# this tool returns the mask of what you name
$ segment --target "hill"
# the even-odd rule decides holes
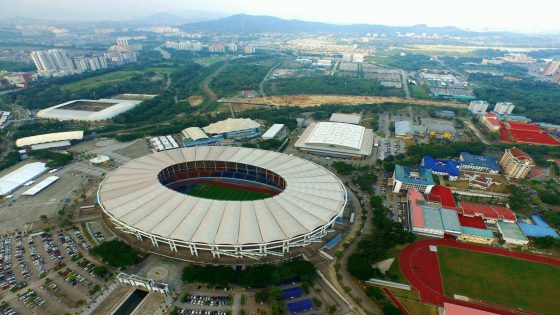
[[[313,22],[297,20],[288,20],[270,16],[257,16],[242,14],[234,15],[214,20],[195,23],[183,24],[180,28],[186,31],[198,31],[224,33],[234,33],[255,32],[255,30],[262,32],[296,33],[298,32],[353,33],[392,33],[399,32],[404,33],[408,32],[421,33],[436,33],[443,35],[479,36],[481,34],[477,32],[466,31],[455,27],[431,27],[423,24],[411,26],[393,26],[362,24],[341,25],[318,22]],[[493,33],[483,33],[489,35]]]

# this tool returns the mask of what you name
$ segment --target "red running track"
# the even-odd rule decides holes
[[[437,257],[437,253],[429,250],[429,246],[444,246],[458,248],[473,251],[498,255],[548,264],[560,267],[560,260],[554,258],[513,251],[458,242],[452,239],[438,239],[418,241],[405,247],[401,253],[399,259],[401,272],[403,273],[414,289],[418,291],[423,302],[442,306],[444,302],[448,302],[482,310],[506,315],[535,314],[524,310],[480,301],[480,303],[462,301],[451,298],[444,295],[442,283]]]
[[[403,315],[410,315],[410,314],[406,308],[402,304],[394,295],[388,288],[383,288],[383,290],[393,303],[396,306],[400,309]]]

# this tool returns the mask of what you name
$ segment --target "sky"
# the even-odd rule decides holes
[[[18,16],[58,20],[122,20],[150,15],[161,12],[185,16],[189,11],[203,11],[224,13],[226,15],[241,13],[257,15],[269,15],[285,18],[341,24],[362,23],[407,26],[405,25],[425,24],[432,26],[454,26],[474,30],[508,30],[530,32],[560,31],[560,19],[558,15],[560,5],[553,0],[533,0],[528,2],[519,0],[406,0],[346,0],[342,1],[324,0],[0,0],[0,19]]]

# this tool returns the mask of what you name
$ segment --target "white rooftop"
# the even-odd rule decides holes
[[[0,178],[0,196],[9,194],[14,191],[20,187],[25,183],[32,180],[40,175],[44,173],[48,170],[45,163],[39,162],[34,162],[25,165],[10,173]]]
[[[361,121],[362,115],[360,114],[353,114],[337,113],[333,113],[330,118],[329,121],[333,122],[337,122],[353,124],[359,125]]]
[[[260,124],[248,118],[228,118],[228,119],[213,123],[203,128],[203,131],[209,134],[221,134],[230,132],[246,130],[249,129],[260,128],[261,126]]]
[[[23,193],[21,194],[23,195],[27,195],[32,196],[38,193],[58,180],[60,178],[57,176],[50,176],[34,186]]]
[[[320,144],[331,145],[359,150],[360,149],[365,130],[365,127],[345,123],[327,122],[318,122],[315,126],[311,134],[305,143],[310,144]]]
[[[142,101],[133,100],[111,99],[101,99],[97,100],[81,99],[79,100],[73,100],[41,110],[37,113],[37,117],[49,119],[54,119],[63,121],[67,120],[90,121],[108,120],[137,106]],[[113,105],[98,111],[92,111],[73,109],[66,109],[63,107],[75,102],[93,102],[112,103]]]
[[[205,139],[208,138],[208,137],[201,128],[197,127],[189,127],[182,130],[182,134],[187,138],[191,139],[194,141],[201,139]]]
[[[262,136],[263,139],[271,139],[275,137],[284,127],[286,125],[282,124],[273,124]]]
[[[70,131],[66,132],[62,132],[45,134],[21,138],[16,140],[16,147],[22,147],[29,146],[44,143],[55,142],[69,140],[82,140],[83,138],[84,131]]]

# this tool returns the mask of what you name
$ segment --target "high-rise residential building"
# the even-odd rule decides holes
[[[54,71],[56,70],[56,66],[54,61],[51,55],[46,51],[34,51],[31,53],[31,57],[37,69],[40,73],[43,72]]]
[[[551,76],[557,73],[560,69],[560,61],[550,61],[545,67],[543,71],[543,75],[548,76],[550,75]]]
[[[495,106],[493,111],[498,114],[502,114],[500,115],[507,114],[511,114],[515,106],[515,105],[510,102],[497,102]]]
[[[506,149],[504,154],[499,162],[504,174],[512,178],[524,178],[528,175],[531,170],[535,165],[531,157],[526,153],[515,147],[510,149]]]
[[[471,101],[468,107],[468,109],[471,113],[476,114],[485,114],[489,105],[490,104],[486,101],[480,100],[474,100],[476,101]]]
[[[212,53],[224,53],[225,51],[225,47],[223,44],[219,43],[215,43],[208,46],[208,51]]]
[[[231,43],[227,45],[227,51],[230,52],[236,52],[238,50],[238,46],[234,43]]]
[[[35,64],[38,71],[40,75],[51,75],[55,73],[60,73],[67,74],[72,73],[76,71],[75,65],[70,57],[67,52],[61,49],[50,49],[52,50],[38,51],[34,51],[31,53],[31,57]]]
[[[117,38],[117,45],[121,47],[125,48],[129,46],[128,42],[128,38]]]
[[[254,54],[256,50],[253,46],[247,46],[246,48],[245,46],[244,53],[249,54]]]

